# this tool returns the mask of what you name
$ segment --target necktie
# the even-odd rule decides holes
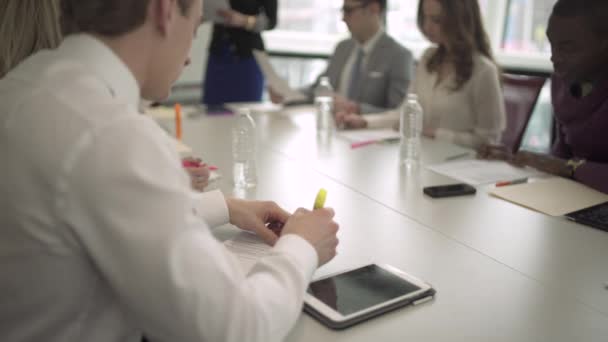
[[[358,94],[358,91],[360,87],[360,82],[362,71],[361,72],[362,67],[362,63],[364,55],[363,49],[359,48],[356,57],[355,62],[351,71],[351,76],[350,83],[348,89],[347,97],[352,100],[355,99]]]

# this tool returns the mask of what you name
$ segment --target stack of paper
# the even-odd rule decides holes
[[[268,254],[272,247],[265,243],[261,238],[254,234],[246,232],[240,232],[237,236],[224,242],[224,245],[233,253],[237,256],[245,272],[249,271],[259,259]]]
[[[258,50],[253,50],[253,54],[269,86],[276,92],[282,96],[285,103],[292,102],[298,102],[307,100],[307,96],[300,92],[291,88],[286,81],[279,76],[271,64],[268,56],[266,52]]]
[[[505,162],[501,161],[477,160],[472,160],[452,161],[434,165],[427,166],[428,169],[435,172],[455,179],[471,185],[477,185],[493,183],[504,181],[508,181],[540,175],[540,172],[531,168],[521,168],[515,167]]]
[[[231,8],[227,0],[203,0],[203,21],[211,21],[217,23],[224,23],[224,18],[218,14],[219,9],[220,10],[230,9]]]
[[[345,139],[351,142],[381,141],[387,140],[400,139],[400,133],[394,130],[390,129],[362,129],[358,130],[350,130],[338,131],[337,136]]]
[[[522,206],[553,216],[560,216],[608,201],[608,195],[597,191],[577,182],[560,177],[552,177],[554,178],[545,179],[530,183],[501,187],[494,189],[490,194]]]

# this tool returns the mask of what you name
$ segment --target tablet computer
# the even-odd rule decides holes
[[[430,285],[400,270],[388,265],[369,264],[365,266],[331,275],[312,282],[307,291],[304,301],[304,311],[332,329],[342,329],[364,321],[400,307],[424,302],[434,297],[435,291]]]

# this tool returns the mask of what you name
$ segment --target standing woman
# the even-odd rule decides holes
[[[203,103],[210,105],[218,105],[228,102],[244,102],[261,101],[264,86],[264,77],[252,54],[253,49],[264,50],[264,46],[260,31],[274,29],[277,23],[277,0],[230,0],[231,9],[219,11],[224,20],[223,24],[214,24],[203,88]]]
[[[435,46],[426,50],[417,67],[413,92],[418,94],[419,100],[424,110],[424,135],[470,147],[475,147],[498,142],[506,124],[504,101],[500,84],[499,70],[493,58],[488,36],[482,24],[480,7],[477,0],[420,0],[418,11],[418,26],[421,31]]]

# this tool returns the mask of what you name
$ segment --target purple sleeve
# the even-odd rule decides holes
[[[608,193],[608,164],[605,163],[591,162],[588,161],[577,169],[574,176],[575,180],[595,189],[604,193]]]

